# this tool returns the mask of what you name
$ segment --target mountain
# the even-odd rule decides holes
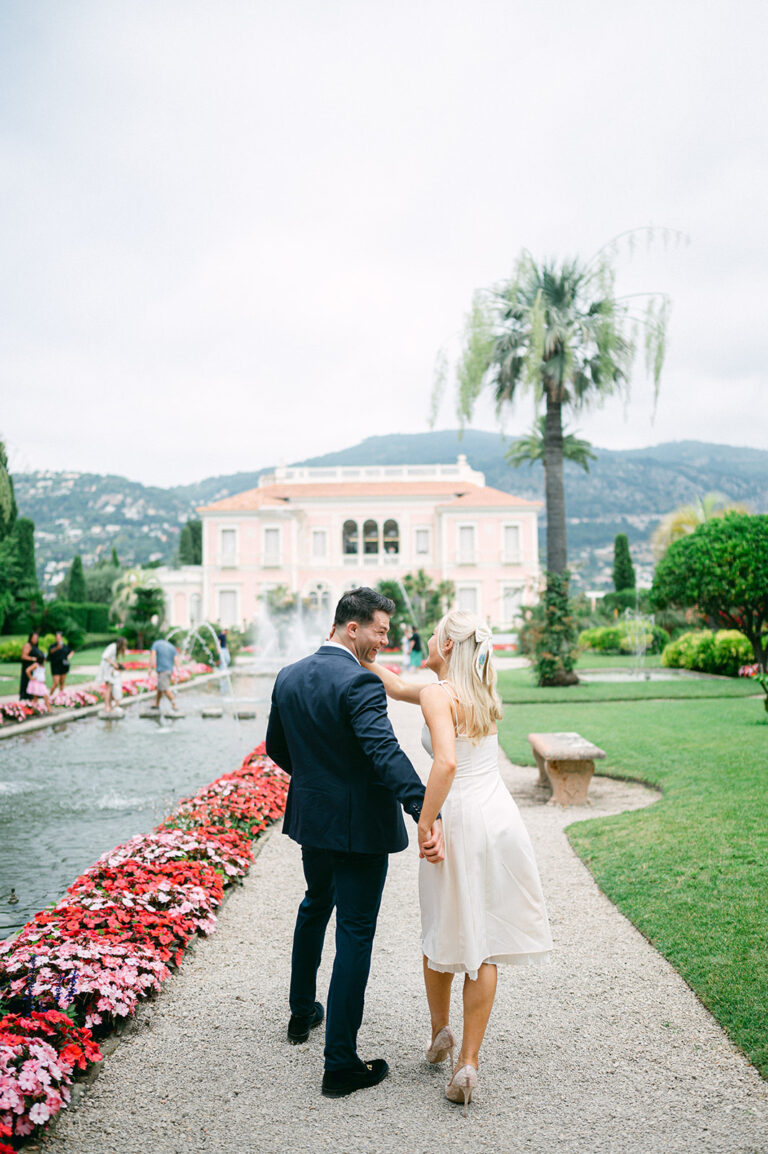
[[[597,450],[589,474],[566,462],[565,471],[570,561],[581,582],[587,586],[605,584],[610,578],[613,539],[618,532],[627,532],[641,583],[649,583],[653,566],[648,537],[659,516],[714,489],[758,512],[768,512],[768,451],[681,440],[639,450]],[[35,521],[37,557],[41,580],[49,591],[64,574],[77,551],[88,565],[109,555],[114,544],[122,563],[140,564],[173,560],[180,528],[197,507],[256,486],[263,470],[207,478],[197,483],[169,488],[147,487],[117,476],[43,472],[15,475],[14,482],[19,512]],[[468,430],[461,436],[456,430],[371,437],[349,448],[296,463],[315,466],[450,463],[463,453],[473,467],[485,473],[488,485],[526,497],[543,499],[543,470],[540,465],[512,470],[504,460],[511,443],[496,433]]]

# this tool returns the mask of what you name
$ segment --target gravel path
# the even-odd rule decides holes
[[[682,980],[600,893],[561,832],[578,814],[542,805],[534,784],[536,771],[505,765],[504,773],[534,840],[557,947],[551,967],[501,968],[497,1000],[484,1046],[480,1086],[467,1119],[441,1095],[445,1071],[429,1067],[422,1056],[428,1035],[421,976],[414,848],[392,858],[379,926],[360,1046],[362,1057],[386,1056],[392,1072],[381,1086],[338,1101],[321,1097],[322,1029],[299,1048],[286,1044],[288,962],[293,921],[302,890],[299,849],[276,830],[266,842],[245,885],[228,901],[216,935],[198,945],[157,1001],[143,1009],[100,1075],[41,1145],[52,1154],[180,1154],[184,1152],[288,1151],[345,1154],[418,1154],[528,1151],[564,1154],[765,1154],[768,1150],[768,1085],[733,1047]],[[656,796],[643,787],[599,778],[593,782],[591,816],[644,806]],[[429,767],[418,743],[419,713],[411,707],[395,705],[391,714],[402,743],[421,772]],[[319,985],[324,999],[331,955],[328,950]]]

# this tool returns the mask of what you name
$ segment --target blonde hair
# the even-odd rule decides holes
[[[464,711],[464,727],[462,735],[477,741],[492,731],[496,721],[502,717],[501,703],[496,691],[497,676],[493,660],[492,634],[490,628],[476,616],[461,610],[453,610],[441,619],[434,632],[438,651],[448,664],[448,678]],[[444,652],[447,640],[454,642],[449,653]]]

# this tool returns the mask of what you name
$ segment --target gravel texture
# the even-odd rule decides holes
[[[534,769],[504,765],[504,776],[521,809],[535,846],[557,946],[550,967],[501,968],[498,994],[482,1054],[480,1082],[468,1119],[442,1096],[445,1068],[431,1068],[423,1059],[429,1031],[422,986],[414,847],[393,857],[382,908],[360,1044],[361,1057],[387,1057],[392,1073],[380,1086],[337,1101],[321,1097],[322,1027],[298,1048],[285,1041],[289,952],[295,911],[303,890],[299,849],[277,829],[266,842],[245,884],[228,902],[214,937],[198,944],[156,1002],[143,1008],[100,1074],[41,1144],[50,1154],[135,1154],[254,1151],[331,1152],[338,1154],[418,1154],[528,1151],[564,1154],[709,1154],[765,1154],[768,1150],[768,1086],[728,1039],[678,975],[598,890],[561,831],[576,819],[644,806],[657,796],[643,786],[594,778],[591,807],[575,811],[543,805]],[[392,714],[398,736],[421,773],[430,765],[419,744],[420,714],[413,706],[393,705]],[[329,940],[319,982],[324,1002],[332,952]],[[460,981],[454,982],[455,1025],[460,1022]]]

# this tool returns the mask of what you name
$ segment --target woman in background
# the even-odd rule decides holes
[[[111,712],[114,707],[114,703],[122,698],[122,679],[121,674],[123,667],[121,660],[126,650],[126,642],[124,637],[118,637],[115,641],[110,643],[103,651],[97,677],[98,682],[104,686],[104,704],[106,712]]]

